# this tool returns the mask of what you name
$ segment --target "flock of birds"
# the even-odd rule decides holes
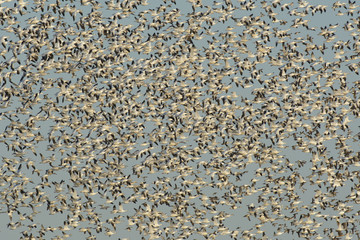
[[[216,1],[195,0],[181,1],[112,0],[105,2],[92,0],[70,1],[55,0],[13,1],[0,0],[0,9],[0,127],[0,155],[2,159],[0,181],[0,216],[6,215],[8,223],[1,235],[16,231],[20,239],[107,239],[198,239],[360,239],[360,170],[359,122],[360,106],[359,90],[360,18],[358,1],[321,1],[321,5],[303,1],[232,0]]]

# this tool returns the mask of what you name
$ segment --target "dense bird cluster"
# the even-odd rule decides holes
[[[0,97],[0,155],[2,159],[0,181],[0,215],[7,215],[8,224],[1,234],[16,229],[21,239],[103,239],[107,235],[112,239],[295,239],[355,239],[360,237],[360,170],[359,122],[360,104],[359,92],[360,22],[359,5],[354,1],[321,1],[322,6],[311,1],[198,0],[178,1],[115,0],[106,1],[83,0],[79,1],[1,1],[0,6]]]

